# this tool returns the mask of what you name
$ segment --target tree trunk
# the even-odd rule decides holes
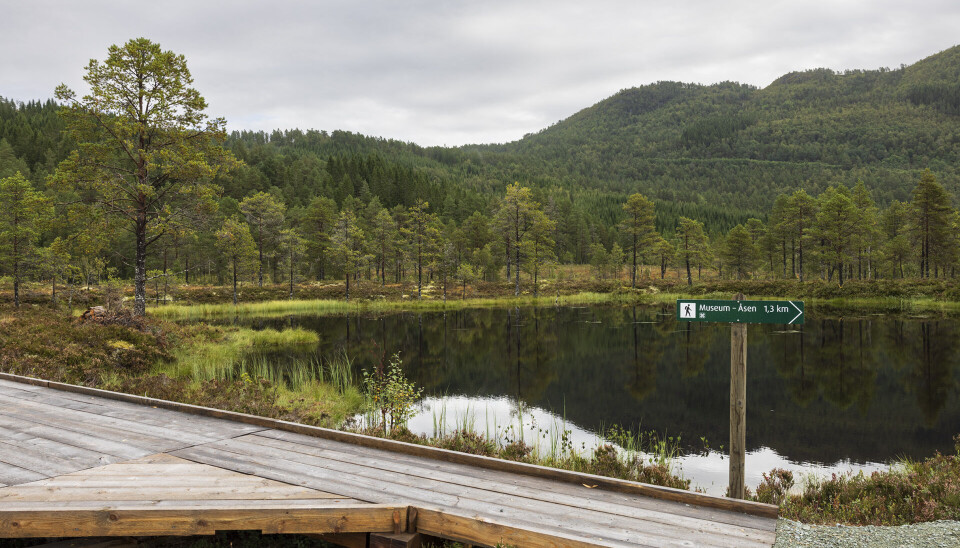
[[[134,279],[135,285],[134,315],[141,317],[145,315],[146,299],[145,287],[146,285],[146,270],[145,265],[147,241],[146,240],[146,227],[147,223],[145,211],[138,212],[136,227],[135,275]]]
[[[518,216],[514,243],[516,257],[515,272],[515,296],[520,296],[520,252],[519,219],[519,214]]]
[[[798,255],[799,280],[802,284],[804,281],[803,255],[803,249],[802,238],[799,242]]]
[[[538,295],[538,263],[535,263],[534,268],[534,297],[536,298]]]
[[[232,262],[233,297],[233,303],[235,307],[238,304],[237,287],[237,261],[235,257]]]
[[[632,258],[631,286],[634,290],[636,287],[636,281],[637,259],[637,238],[636,234],[633,235]]]
[[[261,289],[263,286],[263,242],[262,227],[262,223],[259,223],[258,228],[258,243],[259,259],[258,280],[258,284]]]
[[[689,254],[688,256],[687,254],[685,264],[686,262],[686,269],[688,282],[688,286],[692,286],[692,278]]]
[[[19,261],[15,259],[14,263],[13,274],[14,296],[14,303],[16,308],[20,308],[19,287],[20,286],[19,279]],[[16,249],[13,254],[16,256]]]

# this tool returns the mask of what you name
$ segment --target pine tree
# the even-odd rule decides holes
[[[248,223],[254,228],[259,257],[258,280],[259,287],[263,287],[264,249],[266,242],[275,242],[279,236],[280,231],[283,224],[286,205],[270,194],[265,192],[258,192],[240,201],[239,209],[244,215]]]
[[[419,199],[410,207],[409,212],[408,225],[405,231],[417,269],[417,287],[418,299],[422,299],[423,267],[431,262],[438,250],[439,233],[436,216],[432,213],[428,213],[429,203]]]
[[[238,278],[252,266],[257,254],[256,245],[247,224],[237,217],[232,217],[225,220],[216,234],[218,250],[229,260],[232,273],[233,301],[234,306],[238,303]]]
[[[629,240],[629,249],[632,257],[631,276],[631,287],[636,288],[636,277],[638,255],[642,255],[647,249],[651,248],[656,241],[655,218],[655,210],[653,202],[648,199],[640,193],[636,193],[629,196],[623,207],[628,216],[621,225]]]
[[[355,213],[350,209],[344,209],[339,216],[331,238],[331,254],[336,265],[341,268],[345,281],[345,300],[349,301],[350,291],[350,280],[359,269],[359,265],[363,257],[363,242],[364,235],[362,229],[359,227]]]
[[[533,199],[531,190],[526,187],[521,187],[518,182],[508,186],[508,187],[496,216],[497,222],[507,236],[508,248],[511,241],[514,254],[515,280],[515,296],[520,296],[520,271],[523,258],[525,243],[537,212],[542,212],[540,204]]]
[[[3,213],[0,217],[0,256],[13,276],[14,298],[15,307],[20,308],[20,287],[26,273],[26,267],[34,257],[42,226],[52,214],[51,206],[45,197],[33,189],[31,184],[21,173],[17,173],[0,181],[0,209]]]
[[[817,210],[817,202],[802,189],[795,192],[788,200],[784,209],[782,222],[779,229],[790,236],[792,249],[791,255],[796,257],[793,272],[795,276],[799,275],[799,280],[803,283],[805,270],[804,259],[804,243],[808,240],[810,232],[813,228]]]
[[[172,226],[209,215],[215,210],[218,187],[210,182],[235,167],[237,161],[221,146],[226,137],[224,119],[209,119],[205,113],[206,101],[192,86],[193,81],[183,56],[161,50],[160,45],[139,37],[121,46],[110,46],[106,62],[90,61],[83,79],[91,86],[91,94],[80,99],[63,84],[56,89],[56,97],[65,105],[60,112],[78,148],[59,168],[55,180],[60,188],[75,188],[100,205],[107,214],[118,216],[125,221],[135,238],[134,313],[140,317],[145,313],[146,261],[149,246],[163,236]]]
[[[922,278],[930,277],[931,265],[942,259],[940,255],[944,254],[948,246],[951,233],[951,215],[952,211],[949,195],[930,170],[925,170],[913,192],[913,198],[911,203],[912,215],[912,228],[916,242],[919,244],[920,252],[919,258],[920,274]]]
[[[678,244],[678,252],[681,260],[685,265],[688,283],[688,286],[692,286],[691,263],[697,264],[701,262],[707,246],[707,237],[705,233],[703,223],[681,216],[679,219],[677,228]]]
[[[837,272],[839,285],[843,285],[846,262],[850,257],[857,220],[857,213],[853,201],[843,187],[830,187],[819,198],[819,209],[816,219],[816,229],[815,233],[820,242],[823,249],[823,258],[828,268],[828,279],[832,278],[832,273]]]
[[[729,231],[727,236],[724,240],[722,250],[723,262],[735,275],[737,280],[743,279],[747,277],[752,269],[756,258],[756,252],[750,232],[741,223]]]
[[[873,257],[876,246],[878,209],[863,181],[859,178],[852,192],[852,199],[855,210],[856,220],[854,224],[852,246],[856,254],[857,270],[858,279],[868,279],[873,277]]]
[[[307,240],[307,250],[309,255],[316,264],[317,280],[325,280],[330,244],[330,238],[338,218],[336,202],[329,198],[321,196],[314,197],[307,207],[302,219],[301,232]]]

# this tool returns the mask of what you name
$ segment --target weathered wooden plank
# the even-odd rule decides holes
[[[93,396],[33,387],[28,391],[15,392],[16,389],[5,389],[0,386],[0,394],[57,407],[92,413],[156,426],[167,427],[175,426],[179,430],[203,436],[216,437],[232,437],[260,430],[260,427],[179,412]]]
[[[594,499],[586,506],[584,496],[593,489],[582,488],[578,495],[573,496],[558,492],[553,482],[518,476],[504,481],[485,474],[478,476],[475,471],[462,467],[455,473],[420,466],[422,462],[397,463],[390,460],[389,456],[368,450],[367,456],[354,451],[349,453],[298,444],[287,441],[250,435],[239,438],[235,441],[249,441],[283,450],[301,452],[307,455],[406,475],[411,477],[434,480],[451,484],[562,505],[577,509],[587,506],[590,510],[623,517],[727,535],[735,535],[742,527],[720,523],[701,517],[690,517],[662,511],[669,503],[635,497],[630,505],[612,503]],[[636,504],[650,501],[659,505],[642,508]],[[526,480],[524,485],[520,485],[520,480]]]
[[[262,459],[259,464],[267,466],[256,473],[270,478],[270,468],[281,468],[295,475],[308,475],[320,478],[325,482],[338,482],[335,487],[327,483],[321,489],[376,502],[394,504],[413,500],[430,505],[439,505],[454,513],[484,516],[501,516],[534,526],[547,526],[561,530],[576,531],[600,538],[622,541],[639,538],[652,543],[690,539],[708,546],[764,546],[762,532],[745,530],[737,543],[731,543],[726,535],[663,524],[652,524],[605,514],[486,491],[455,486],[432,480],[407,476],[330,461],[256,446],[251,446],[238,440],[227,440],[205,446],[177,452],[178,457],[193,451],[222,450],[245,456],[248,462]],[[346,493],[350,486],[360,489]],[[649,534],[653,526],[656,531],[655,535]]]
[[[545,492],[549,500],[560,501],[554,494],[580,501],[581,505],[597,508],[596,504],[613,506],[630,516],[633,508],[650,510],[727,524],[742,528],[751,528],[768,531],[775,531],[776,520],[759,516],[686,504],[643,496],[592,488],[565,482],[557,482],[510,472],[485,470],[479,475],[476,468],[460,464],[422,458],[404,454],[355,446],[351,444],[271,429],[253,434],[258,438],[271,438],[324,449],[328,449],[360,457],[370,457],[385,465],[389,463],[405,464],[422,468],[430,473],[437,472],[461,475],[469,478],[480,477],[482,481],[511,486],[511,493],[515,489],[531,491],[530,497],[535,497],[535,490]]]
[[[29,538],[59,536],[112,536],[207,535],[219,530],[259,530],[266,534],[385,532],[393,532],[395,515],[400,514],[405,521],[406,507],[375,505],[281,509],[273,508],[252,510],[243,508],[204,510],[194,508],[187,510],[161,509],[109,510],[13,511],[0,514],[0,535],[9,538]]]
[[[174,428],[159,427],[130,420],[126,420],[85,411],[81,411],[60,407],[54,407],[27,400],[14,398],[0,394],[0,404],[5,404],[35,411],[42,416],[68,417],[93,424],[129,431],[130,430],[166,439],[195,444],[212,441],[218,437],[202,436],[180,431]]]
[[[0,461],[0,481],[8,486],[20,484],[45,479],[48,475],[30,470]]]
[[[101,475],[86,477],[71,474],[52,478],[30,484],[31,488],[82,489],[109,489],[139,486],[147,487],[154,486],[165,488],[192,488],[217,489],[242,488],[266,493],[273,489],[280,489],[316,493],[316,491],[261,478],[252,477],[248,480],[237,479],[247,477],[238,474],[234,477],[226,476],[190,476],[186,477],[176,476],[167,477],[161,476],[127,476]],[[0,501],[3,498],[5,491],[0,491]]]
[[[22,448],[34,450],[50,456],[55,456],[61,459],[75,463],[83,467],[88,467],[92,465],[105,465],[124,460],[118,457],[100,452],[78,447],[41,437],[27,435],[26,439],[3,439],[3,443]]]
[[[645,484],[534,465],[462,453],[379,438],[221,410],[66,384],[40,380],[0,373],[0,379],[24,382],[56,389],[192,413],[209,417],[224,418],[245,423],[365,446],[496,470],[506,471],[572,483],[597,485],[600,489],[637,494],[694,505],[718,508],[731,511],[776,518],[778,514],[778,507],[771,505],[722,498],[683,490]]]
[[[0,441],[0,462],[36,472],[45,476],[53,476],[73,472],[83,467],[69,460],[46,454],[42,451],[23,447]]]
[[[75,417],[58,416],[54,413],[41,413],[31,410],[18,408],[14,409],[0,407],[0,417],[32,424],[59,428],[82,434],[86,432],[99,438],[106,439],[123,444],[129,444],[135,447],[141,448],[153,453],[188,446],[194,444],[147,435],[134,431],[103,426],[84,421]]]
[[[21,419],[12,419],[4,415],[0,415],[0,428],[35,436],[82,448],[99,451],[103,453],[125,459],[133,459],[149,454],[149,450],[95,436],[88,432],[81,433],[57,427],[25,421]]]
[[[134,548],[142,546],[138,540],[134,538],[122,538],[108,539],[92,538],[90,539],[70,539],[52,542],[34,546],[33,548]]]
[[[287,500],[283,499],[239,500],[228,499],[222,500],[141,500],[119,501],[106,506],[102,501],[59,501],[37,502],[0,502],[0,513],[11,511],[27,510],[34,511],[47,511],[77,509],[95,509],[102,510],[106,507],[114,509],[136,509],[153,508],[176,509],[202,509],[235,508],[240,507],[250,510],[264,508],[275,508],[351,506],[368,503],[350,498],[318,498],[314,499],[299,499]]]
[[[730,532],[728,526],[673,516],[651,523],[576,507],[572,507],[484,489],[452,484],[428,477],[412,477],[405,473],[392,472],[381,468],[371,468],[329,459],[317,459],[305,454],[251,444],[245,441],[248,437],[219,442],[211,446],[248,454],[257,454],[325,468],[346,475],[380,481],[383,489],[391,491],[394,495],[401,496],[411,488],[422,488],[433,494],[442,493],[457,497],[457,506],[489,515],[509,513],[539,524],[563,528],[574,522],[578,529],[622,537],[619,531],[648,530],[655,525],[660,536],[677,539],[700,538],[705,544],[722,545],[718,537],[727,536]],[[688,522],[679,527],[673,520],[695,521],[692,526]],[[757,532],[745,531],[744,536],[751,538],[757,536]]]
[[[453,515],[438,509],[418,508],[418,532],[470,544],[491,547],[501,544],[529,548],[567,548],[616,547],[661,546],[657,544],[646,544],[639,540],[616,541],[600,538],[594,538],[584,535],[572,534],[534,526],[518,526],[494,519]],[[698,546],[691,542],[686,544],[676,543],[675,546]]]
[[[586,545],[671,545],[683,541],[715,546],[756,546],[772,544],[771,520],[746,515],[776,515],[775,507],[730,501],[659,487],[654,495],[647,493],[650,486],[527,465],[450,452],[340,432],[139,397],[106,393],[107,397],[212,417],[227,417],[254,426],[280,428],[280,432],[261,431],[238,440],[210,441],[177,452],[196,460],[334,494],[405,506],[416,502],[485,530],[475,544],[494,543],[493,533],[504,528],[541,535],[543,542],[562,539],[553,545],[569,545],[585,538]],[[50,428],[62,428],[62,414],[79,434],[89,429],[90,416],[97,427],[115,434],[131,427],[176,430],[182,423],[175,413],[144,409],[127,409],[114,403],[104,412],[86,397],[102,392],[63,384],[55,388],[71,391],[70,397],[44,395],[43,381],[30,381],[36,384],[18,394],[20,403],[6,406],[0,415],[17,415],[51,421]],[[67,479],[58,477],[57,493],[73,491],[67,498],[78,496],[76,489],[98,491],[86,485],[121,488],[127,478],[161,478],[165,475],[145,470],[102,473],[108,466]],[[27,448],[69,446],[63,453],[76,460],[83,460],[91,448],[51,440],[31,431],[0,429],[0,442]],[[223,492],[241,488],[222,478],[211,483],[168,482],[147,495],[164,495],[168,491],[218,489]],[[221,433],[230,431],[215,424],[206,428],[195,421],[182,431]],[[208,500],[207,504],[266,504],[261,500]],[[179,503],[196,511],[199,500],[165,500],[166,505]],[[637,494],[683,502],[646,506],[650,500]],[[730,512],[711,508],[731,509],[741,513],[736,524],[723,522]],[[100,501],[48,502],[37,500],[19,504],[88,504]],[[136,501],[137,508],[156,508],[160,501]],[[684,514],[683,504],[696,504],[697,516]],[[290,439],[288,432],[303,433],[308,441]],[[578,483],[597,485],[597,489],[578,490]],[[111,418],[121,420],[120,424],[96,422]],[[290,499],[299,508],[307,499]],[[641,501],[637,507],[622,507],[632,501]],[[455,533],[462,524],[453,523],[449,528]],[[130,423],[123,419],[132,416],[141,420]],[[728,525],[742,526],[745,531],[736,531]],[[178,470],[187,475],[188,466]]]
[[[19,486],[10,487],[0,490],[0,501],[40,502],[45,501],[99,501],[108,503],[126,501],[145,500],[250,500],[273,499],[317,499],[325,497],[315,495],[308,490],[294,490],[286,486],[280,487],[272,487],[243,485],[230,487],[162,487],[153,485],[145,486],[114,486],[68,487],[28,484]]]

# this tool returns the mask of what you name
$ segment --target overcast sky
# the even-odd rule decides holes
[[[911,63],[960,43],[960,3],[955,0],[733,0],[673,1],[558,0],[538,2],[488,0],[372,1],[136,1],[0,0],[0,49],[0,96],[16,100],[47,99],[61,81],[83,94],[83,70],[90,58],[105,59],[108,46],[142,36],[186,57],[198,90],[208,99],[210,114],[227,118],[229,129],[341,129],[428,145],[453,145],[512,141],[554,123],[623,89],[663,80],[704,83],[732,80],[763,87],[786,72],[818,67],[873,69]]]

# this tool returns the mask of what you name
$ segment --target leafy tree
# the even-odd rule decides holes
[[[455,278],[462,287],[461,300],[465,299],[466,286],[475,280],[477,276],[474,267],[470,264],[466,262],[462,262],[458,267],[455,274]]]
[[[349,301],[350,279],[359,271],[359,265],[363,257],[364,234],[357,221],[355,213],[350,209],[344,209],[340,214],[331,239],[331,253],[336,265],[341,268],[345,281],[345,299]]]
[[[148,247],[175,225],[188,221],[194,215],[209,215],[216,207],[217,186],[210,182],[236,165],[235,159],[221,146],[226,137],[223,119],[209,119],[205,113],[206,101],[191,85],[193,81],[183,56],[161,50],[160,45],[140,37],[120,46],[110,46],[105,62],[90,61],[84,77],[92,92],[81,99],[63,84],[56,89],[56,96],[64,105],[61,112],[68,131],[79,147],[60,166],[56,180],[64,187],[76,187],[110,214],[122,217],[135,238],[135,315],[145,314],[146,259]]]
[[[703,223],[686,217],[680,216],[677,230],[678,242],[677,251],[681,260],[685,265],[688,283],[692,287],[691,261],[696,264],[702,259],[707,247],[707,237],[704,231]]]
[[[374,257],[380,277],[381,285],[385,285],[387,258],[392,253],[398,237],[396,223],[389,211],[382,207],[377,213],[372,222],[369,233],[371,242],[371,247],[374,251]]]
[[[773,262],[773,256],[776,252],[777,247],[780,251],[782,271],[782,278],[787,278],[787,242],[789,238],[785,224],[785,216],[789,199],[787,195],[781,194],[776,198],[772,209],[768,219],[768,228],[763,246],[765,250],[770,256],[770,268],[772,273],[775,269]]]
[[[330,245],[330,238],[338,218],[336,201],[326,197],[316,196],[307,207],[302,220],[302,232],[308,243],[308,251],[315,262],[317,270],[317,278],[322,281],[325,277]]]
[[[439,242],[439,250],[434,256],[432,265],[433,271],[440,277],[443,299],[446,302],[447,296],[448,280],[455,275],[459,263],[455,247],[452,242],[440,240]]]
[[[13,176],[19,173],[27,179],[30,175],[30,169],[27,162],[17,156],[15,151],[7,139],[0,138],[0,178],[5,178]]]
[[[857,279],[871,278],[873,274],[873,259],[877,235],[878,209],[869,191],[861,179],[859,179],[853,189],[851,198],[855,209],[856,221],[853,228],[852,241],[852,249],[856,252],[857,274]]]
[[[631,287],[636,288],[637,256],[656,242],[655,219],[655,210],[653,202],[638,192],[629,196],[623,207],[628,216],[622,224],[622,228],[630,240],[629,248],[632,256],[631,279]]]
[[[296,267],[300,260],[304,256],[306,249],[306,241],[302,238],[297,230],[292,228],[288,228],[281,231],[279,235],[279,241],[281,252],[287,263],[289,290],[289,298],[293,300],[294,294],[294,286],[296,282]]]
[[[883,239],[883,252],[886,260],[889,264],[891,269],[891,277],[896,277],[898,273],[900,278],[905,278],[904,263],[908,261],[913,251],[911,247],[909,225],[912,213],[909,205],[896,200],[880,215],[880,229]]]
[[[920,265],[920,277],[925,278],[930,276],[931,264],[942,259],[942,255],[948,247],[951,234],[951,208],[949,195],[936,179],[932,172],[925,170],[913,192],[913,197],[911,205],[913,215],[912,228],[916,240],[920,247],[919,261]]]
[[[38,250],[39,268],[42,276],[49,276],[51,283],[51,301],[55,306],[57,303],[57,281],[66,279],[74,267],[71,263],[71,258],[68,247],[62,238],[57,237],[46,247]]]
[[[265,241],[276,241],[279,236],[279,232],[284,221],[286,206],[271,194],[264,192],[258,192],[240,201],[239,207],[249,224],[254,227],[256,234],[256,241],[258,249],[258,286],[263,287],[264,251]]]
[[[608,276],[608,272],[610,267],[610,258],[609,253],[603,244],[599,242],[596,242],[590,245],[590,263],[593,268],[595,275],[603,280]]]
[[[676,249],[670,241],[658,236],[653,246],[654,252],[658,259],[661,278],[664,279],[671,260],[676,255]]]
[[[845,262],[849,257],[857,221],[857,213],[853,202],[845,190],[841,190],[836,187],[831,187],[819,197],[819,209],[816,219],[816,234],[824,250],[823,257],[829,268],[828,280],[835,270],[838,274],[838,281],[841,286],[844,280]]]
[[[52,213],[49,203],[43,195],[33,189],[31,183],[18,172],[12,176],[0,180],[0,211],[4,211],[0,218],[0,255],[13,277],[14,303],[18,309],[20,305],[20,289],[28,262],[32,259],[39,239],[42,224],[49,218]]]
[[[723,242],[722,254],[724,262],[735,276],[737,280],[743,279],[747,277],[752,269],[755,262],[756,252],[750,233],[743,225],[738,225],[730,230],[727,236]]]
[[[417,269],[417,287],[418,299],[422,297],[422,288],[423,266],[430,263],[437,251],[439,235],[436,216],[427,212],[429,203],[419,199],[409,210],[408,225],[405,230]]]
[[[790,236],[792,250],[791,255],[797,257],[793,267],[794,276],[799,275],[800,282],[804,282],[804,242],[808,239],[816,217],[817,207],[817,202],[802,189],[797,191],[788,199],[783,214],[783,219],[779,229]]]
[[[496,217],[498,223],[507,236],[507,241],[513,243],[515,274],[515,296],[520,296],[520,270],[524,260],[524,252],[529,246],[526,242],[535,217],[543,212],[540,204],[533,199],[531,188],[523,187],[515,182],[507,187],[506,193],[497,212]]]
[[[238,302],[238,278],[252,266],[257,254],[257,248],[248,225],[237,217],[232,217],[225,220],[216,234],[218,250],[228,259],[232,272],[233,302],[235,306]]]
[[[526,237],[520,242],[523,247],[521,255],[524,260],[523,266],[533,278],[534,286],[534,297],[538,296],[539,272],[542,267],[555,259],[555,243],[553,239],[553,234],[557,224],[552,220],[541,210],[537,209],[533,211]]]
[[[615,279],[619,281],[622,277],[623,268],[626,261],[626,257],[623,249],[618,242],[615,241],[612,245],[609,254],[610,262],[613,273]]]

